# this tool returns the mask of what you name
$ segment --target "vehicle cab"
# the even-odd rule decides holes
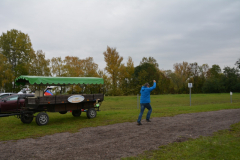
[[[2,99],[11,95],[15,94],[17,93],[0,93],[0,99]]]
[[[0,100],[0,113],[2,113],[17,112],[21,109],[20,108],[25,106],[25,101],[26,97],[34,97],[34,94],[13,94],[13,95],[6,97]]]

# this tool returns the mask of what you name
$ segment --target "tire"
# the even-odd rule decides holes
[[[39,126],[46,125],[48,123],[49,119],[48,115],[46,113],[42,112],[40,112],[36,117],[36,122]]]
[[[21,118],[22,123],[29,124],[33,121],[33,115],[31,114],[23,114],[22,113]]]
[[[87,109],[89,110],[85,113],[87,113],[87,117],[90,119],[95,118],[97,114],[96,110],[93,108],[89,108],[91,109]]]
[[[81,110],[74,110],[73,109],[72,114],[74,117],[79,117],[81,114]]]
[[[62,111],[58,112],[61,114],[65,114],[69,111]]]

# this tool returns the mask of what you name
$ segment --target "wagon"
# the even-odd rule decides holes
[[[38,86],[39,90],[36,90],[34,97],[26,97],[24,104],[20,107],[18,112],[10,113],[6,114],[1,116],[10,116],[15,115],[20,118],[23,123],[31,123],[35,117],[36,122],[39,126],[48,124],[49,118],[47,112],[58,112],[61,114],[65,114],[71,110],[73,117],[79,117],[82,112],[86,112],[88,118],[95,118],[104,98],[103,89],[102,93],[84,94],[74,94],[60,95],[44,96],[44,93],[40,89],[41,86],[63,86],[70,85],[93,84],[104,84],[103,78],[93,77],[55,77],[33,76],[21,76],[17,78],[16,77],[15,81],[17,85],[33,85]],[[39,113],[35,116],[34,115],[35,113]]]

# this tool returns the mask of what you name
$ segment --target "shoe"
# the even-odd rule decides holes
[[[150,120],[146,120],[148,122],[152,122]]]
[[[142,123],[141,122],[137,122],[137,125],[142,125]]]

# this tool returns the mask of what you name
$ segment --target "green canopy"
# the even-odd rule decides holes
[[[16,84],[19,85],[25,85],[29,84],[34,85],[62,85],[79,84],[104,84],[104,80],[102,78],[94,77],[55,77],[37,76],[33,76],[23,75],[15,79]]]

